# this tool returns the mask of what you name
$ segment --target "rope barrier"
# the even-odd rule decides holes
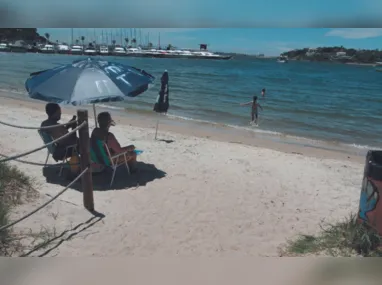
[[[52,202],[65,192],[67,190],[84,175],[87,170],[89,170],[89,167],[88,167],[80,173],[74,180],[61,191],[56,195],[53,197],[48,201],[36,209],[26,215],[11,223],[0,227],[0,232],[8,228],[13,226],[18,223],[29,217],[43,208]]]
[[[8,157],[4,159],[0,160],[0,163],[19,158],[30,154],[36,152],[62,140],[63,139],[68,137],[72,134],[86,125],[86,121],[81,124],[81,125],[74,129],[70,132],[61,137],[50,142],[38,148],[25,152],[24,153]]]
[[[39,163],[27,161],[18,159],[13,159],[18,162],[35,166],[50,167],[59,167],[67,165],[67,163],[48,164]],[[1,154],[0,155],[1,157],[5,157],[7,158],[10,157],[2,154]],[[77,164],[70,164],[73,165],[80,165],[80,163],[75,163]]]
[[[77,123],[77,120],[74,120],[64,124],[59,124],[51,126],[37,127],[32,127],[16,125],[8,123],[1,121],[0,120],[0,124],[5,125],[11,127],[19,128],[22,129],[39,130],[43,130],[52,129],[58,127],[64,126],[64,127],[71,124],[76,123]]]

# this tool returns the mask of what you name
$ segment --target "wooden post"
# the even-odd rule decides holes
[[[94,117],[95,125],[96,129],[98,126],[97,121],[96,108],[94,103],[93,106],[93,111]]]
[[[157,140],[157,135],[159,122],[159,118],[157,121],[156,128],[155,136],[155,140]]]
[[[89,166],[89,170],[81,177],[82,190],[83,194],[83,201],[84,207],[90,211],[94,211],[93,185],[91,168],[90,151],[90,140],[89,135],[88,114],[88,110],[78,110],[77,113],[78,121],[78,125],[82,124],[83,122],[87,122],[87,124],[79,130],[79,144],[80,152],[81,172]]]

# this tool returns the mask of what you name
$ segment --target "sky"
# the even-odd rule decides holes
[[[324,27],[328,28],[351,27],[382,27],[382,0],[251,0],[124,0],[67,0],[63,1],[41,0],[1,0],[0,9],[9,11],[1,21],[13,22],[17,21],[33,23],[35,27],[58,27],[62,26],[91,27],[97,26],[108,27],[155,27],[162,28],[175,27],[179,28],[200,27],[273,27]]]
[[[141,28],[144,35],[150,34],[150,40],[156,45],[159,32],[161,33],[161,43],[173,45],[184,48],[197,48],[199,43],[208,43],[210,50],[239,52],[255,54],[277,55],[284,51],[296,48],[338,45],[355,48],[382,48],[382,0],[239,0],[114,0],[110,1],[100,0],[67,0],[63,1],[41,0],[0,0],[0,27],[39,27],[42,33],[49,32],[54,40],[68,41],[70,37],[70,29],[58,29],[62,27],[74,27],[76,35],[93,34],[91,27],[111,28],[116,27],[134,27]]]
[[[197,49],[199,44],[203,43],[208,44],[208,50],[228,52],[236,52],[252,54],[262,53],[266,55],[273,56],[278,55],[283,52],[294,49],[307,47],[312,48],[322,46],[343,46],[347,48],[376,49],[382,49],[382,28],[172,28],[141,28],[142,39],[142,43],[147,42],[147,37],[157,47],[160,33],[160,41],[162,46],[169,44],[182,48],[190,48]],[[121,29],[101,28],[96,29],[92,28],[75,28],[73,33],[75,39],[84,36],[92,41],[95,39],[94,32],[95,30],[97,42],[101,40],[102,30],[105,34],[112,32],[117,42],[120,43],[120,39]],[[70,43],[71,39],[71,29],[67,28],[38,28],[40,34],[50,33],[50,39],[54,41],[58,40]],[[124,38],[125,34],[130,39],[130,28],[121,30]],[[139,29],[136,29],[139,36]]]

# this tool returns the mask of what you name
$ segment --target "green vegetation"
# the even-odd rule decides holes
[[[323,226],[320,234],[316,236],[308,235],[300,235],[297,239],[288,242],[288,244],[282,254],[284,256],[295,256],[312,254],[317,255],[323,254],[325,255],[347,257],[356,255],[360,255],[366,257],[382,257],[382,249],[379,247],[382,239],[374,229],[372,229],[366,225],[357,222],[357,215],[351,215],[345,221]]]
[[[367,63],[372,64],[379,61],[382,61],[382,50],[374,49],[376,50],[369,50],[359,49],[357,50],[352,48],[348,49],[342,46],[336,46],[334,47],[320,47],[313,50],[306,48],[301,49],[297,49],[282,53],[281,55],[286,56],[290,59],[295,60],[323,61],[335,61],[353,63]],[[342,52],[346,55],[338,55],[337,52]]]
[[[35,190],[31,186],[32,182],[30,178],[16,168],[0,162],[0,227],[9,223],[9,214],[12,208],[23,203],[23,201],[30,199],[36,194]],[[12,235],[11,229],[0,231],[0,256],[10,256],[17,246],[15,242],[15,239]]]
[[[20,40],[23,41],[28,44],[39,43],[39,42],[43,43],[47,42],[48,39],[39,35],[36,28],[0,28],[0,41],[13,42]]]

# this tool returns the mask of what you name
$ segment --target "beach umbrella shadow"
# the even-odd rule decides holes
[[[101,173],[93,174],[93,187],[94,191],[121,190],[126,190],[130,188],[136,188],[147,184],[157,179],[165,178],[167,173],[157,168],[152,164],[147,164],[143,162],[137,162],[138,172],[127,175],[126,169],[123,166],[119,167],[116,173],[114,181],[112,186],[110,186],[111,175],[112,173],[107,170]],[[66,187],[73,179],[68,179],[67,174],[69,174],[68,169],[65,169],[63,175],[59,177],[58,173],[59,169],[54,167],[44,167],[42,171],[47,183],[59,185]],[[70,188],[82,192],[81,183],[81,179]]]

